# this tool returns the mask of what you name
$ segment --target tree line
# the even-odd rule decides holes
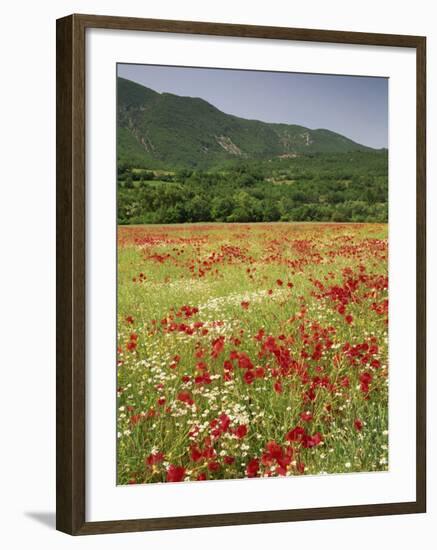
[[[183,169],[175,172],[156,172],[145,169],[133,169],[124,165],[118,165],[118,198],[117,215],[119,224],[160,224],[210,222],[328,221],[337,222],[388,222],[388,195],[387,152],[347,154],[319,154],[291,159],[237,165],[226,169],[207,172]]]

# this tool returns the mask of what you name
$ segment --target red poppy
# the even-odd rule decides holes
[[[213,341],[212,344],[212,350],[211,355],[213,358],[217,358],[219,354],[223,351],[224,345],[224,337],[222,336]]]
[[[363,393],[368,393],[369,389],[369,386],[373,378],[371,373],[365,372],[361,374],[360,374],[359,378],[360,382],[360,388]]]
[[[185,475],[185,470],[186,469],[181,466],[177,466],[173,464],[170,464],[167,470],[167,473],[166,478],[167,482],[179,482],[183,480]]]
[[[154,452],[156,453],[151,453],[146,459],[146,464],[150,466],[157,464],[163,461],[164,459],[164,454],[161,452]]]
[[[363,423],[358,417],[354,422],[354,427],[357,431],[361,431],[363,427]]]
[[[267,453],[270,459],[275,460],[280,460],[283,456],[283,450],[281,446],[277,443],[274,441],[269,441],[266,445],[266,447]]]
[[[307,411],[300,413],[300,418],[304,421],[308,422],[312,420],[313,418],[313,416],[311,412]]]
[[[350,382],[348,377],[346,376],[342,378],[340,382],[341,386],[345,387],[349,387],[350,386]]]
[[[248,430],[246,425],[239,425],[235,430],[235,434],[239,439],[244,438],[247,434]]]
[[[211,459],[215,458],[217,453],[216,452],[214,448],[210,446],[208,442],[205,442],[206,447],[204,449],[202,454],[204,458],[208,460]]]
[[[305,432],[304,428],[297,426],[286,434],[285,439],[291,442],[293,442],[300,441],[305,434]]]
[[[304,448],[311,448],[320,444],[323,440],[323,439],[322,435],[318,432],[313,436],[305,435],[302,438],[302,444]]]
[[[263,378],[265,375],[265,369],[262,367],[257,367],[255,370],[255,378]]]
[[[224,370],[228,371],[232,371],[233,370],[233,366],[230,360],[225,360],[223,366]]]
[[[220,470],[220,465],[218,462],[214,461],[213,462],[209,462],[207,466],[209,471],[214,472]]]
[[[144,416],[141,414],[134,414],[136,415],[132,415],[130,419],[130,423],[134,426],[140,422],[140,421],[144,420]]]
[[[186,391],[182,391],[178,393],[177,399],[180,401],[185,403],[189,405],[192,405],[194,402],[190,393]]]
[[[199,385],[204,384],[209,385],[207,384],[211,384],[212,381],[209,372],[206,372],[201,375],[194,378],[195,383]]]
[[[192,461],[197,462],[203,457],[202,452],[197,445],[194,445],[190,447],[190,457]]]
[[[137,342],[133,340],[130,340],[126,345],[126,349],[129,351],[133,351],[135,350],[137,346]]]
[[[220,427],[223,432],[226,432],[229,428],[230,424],[230,420],[229,416],[225,413],[221,413],[221,414],[219,417],[220,423]]]
[[[252,478],[257,476],[259,469],[259,460],[257,459],[254,459],[250,460],[246,468],[246,473],[249,478]]]
[[[245,369],[252,369],[254,366],[248,355],[244,352],[243,352],[238,355],[238,363],[240,368]]]

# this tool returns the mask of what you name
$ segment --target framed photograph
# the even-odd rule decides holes
[[[57,529],[73,535],[414,513],[426,510],[426,471],[425,290],[426,44],[425,37],[85,15],[73,15],[57,20]]]

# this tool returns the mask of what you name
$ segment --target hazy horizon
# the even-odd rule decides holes
[[[327,129],[343,135],[361,144],[376,148],[388,148],[388,79],[379,77],[330,75],[227,69],[196,68],[130,64],[118,63],[117,75],[150,88],[160,93],[170,93],[182,96],[202,98],[224,112],[238,117],[272,123],[294,124],[313,129]]]

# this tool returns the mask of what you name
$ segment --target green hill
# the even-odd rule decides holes
[[[334,132],[324,129],[313,130],[296,125],[269,123],[241,118],[224,113],[201,98],[183,97],[167,93],[158,93],[146,87],[119,77],[117,95],[118,136],[118,159],[120,164],[149,168],[169,168],[210,169],[234,162],[280,158],[292,158],[297,155],[319,153],[337,153],[374,150]]]

